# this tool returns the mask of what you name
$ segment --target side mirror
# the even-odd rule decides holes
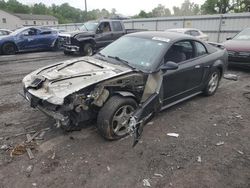
[[[98,27],[96,31],[96,34],[99,34],[103,32],[99,27]]]
[[[226,40],[231,40],[233,38],[231,37],[227,37]]]
[[[167,61],[167,62],[163,64],[160,68],[162,70],[174,70],[178,69],[178,64],[174,62],[170,61]]]

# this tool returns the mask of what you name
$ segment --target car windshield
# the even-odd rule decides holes
[[[80,27],[80,30],[83,31],[95,31],[98,25],[98,22],[87,22],[83,24],[84,25]]]
[[[237,34],[233,39],[234,40],[250,40],[250,28],[248,29],[246,29]]]
[[[116,57],[116,59],[120,59],[126,61],[131,66],[137,69],[148,72],[152,71],[152,69],[156,66],[155,64],[159,57],[161,55],[168,45],[167,41],[159,40],[148,39],[126,36],[128,37],[123,37],[117,40],[99,52],[103,55],[107,57],[109,56],[112,57]]]
[[[15,35],[18,34],[23,31],[27,29],[29,29],[24,27],[22,28],[17,29],[11,33],[11,35]]]

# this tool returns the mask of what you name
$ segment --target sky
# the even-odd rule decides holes
[[[183,0],[121,0],[123,1],[117,0],[87,0],[88,11],[89,10],[96,9],[100,9],[104,8],[110,11],[114,7],[117,11],[117,13],[122,14],[126,16],[132,16],[139,13],[141,9],[142,10],[147,11],[147,12],[152,10],[153,8],[157,7],[158,4],[161,4],[168,8],[172,11],[172,7],[175,6],[179,6],[185,1]],[[17,0],[20,2],[30,5],[41,2],[47,5],[51,5],[53,3],[57,5],[59,5],[63,3],[69,3],[71,7],[72,6],[84,10],[85,8],[84,4],[84,0]],[[201,4],[205,2],[205,0],[189,0],[192,2],[199,4]]]

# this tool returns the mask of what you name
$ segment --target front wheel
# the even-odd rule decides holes
[[[80,54],[84,56],[92,56],[94,53],[94,47],[91,43],[87,43],[83,45],[80,49]]]
[[[137,104],[135,100],[131,98],[118,96],[113,96],[108,100],[99,112],[97,119],[97,126],[98,130],[103,137],[109,140],[116,140],[124,137],[128,135],[128,122],[132,114],[136,108]]]
[[[10,42],[3,44],[2,49],[3,54],[8,55],[14,55],[16,52],[16,48],[14,44],[12,43],[8,43]]]
[[[218,88],[220,79],[220,71],[217,69],[215,69],[215,71],[214,69],[210,75],[209,79],[203,92],[205,94],[203,95],[209,96],[214,95]]]

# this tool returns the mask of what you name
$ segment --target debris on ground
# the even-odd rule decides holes
[[[32,183],[32,186],[36,187],[37,185],[37,183]]]
[[[26,148],[26,151],[30,160],[34,159],[35,158],[33,153],[32,152],[30,148]]]
[[[54,160],[56,155],[55,151],[54,151],[51,157],[52,160]]]
[[[150,122],[148,122],[147,125],[151,125],[155,123],[152,121]]]
[[[34,166],[33,165],[29,165],[26,169],[25,172],[27,177],[31,177],[30,176],[33,170]]]
[[[234,149],[236,152],[242,155],[245,154],[241,151],[236,149]]]
[[[223,77],[228,80],[238,81],[236,80],[238,80],[238,76],[234,74],[224,74],[224,76]]]
[[[168,136],[174,137],[178,138],[179,136],[179,134],[177,133],[167,133]]]
[[[241,119],[242,120],[243,119],[242,115],[237,115],[234,117]]]
[[[151,187],[151,186],[148,179],[143,179],[143,186],[147,187]]]
[[[216,142],[216,146],[220,146],[225,144],[223,143],[225,142],[221,141],[217,143]]]
[[[5,144],[1,146],[0,149],[1,150],[7,150],[11,147],[9,145]]]
[[[108,166],[107,165],[107,170],[110,171],[110,167]]]
[[[154,173],[154,176],[157,177],[163,177],[163,175],[158,173]]]
[[[202,162],[201,157],[202,156],[198,156],[197,158],[197,162],[201,163]]]
[[[216,136],[221,137],[222,135],[218,133],[216,133]]]
[[[217,124],[213,124],[213,126],[217,126]]]
[[[10,156],[13,157],[13,155],[22,155],[26,152],[26,148],[24,144],[18,144],[20,145],[16,145],[13,149],[12,151],[11,149]]]

